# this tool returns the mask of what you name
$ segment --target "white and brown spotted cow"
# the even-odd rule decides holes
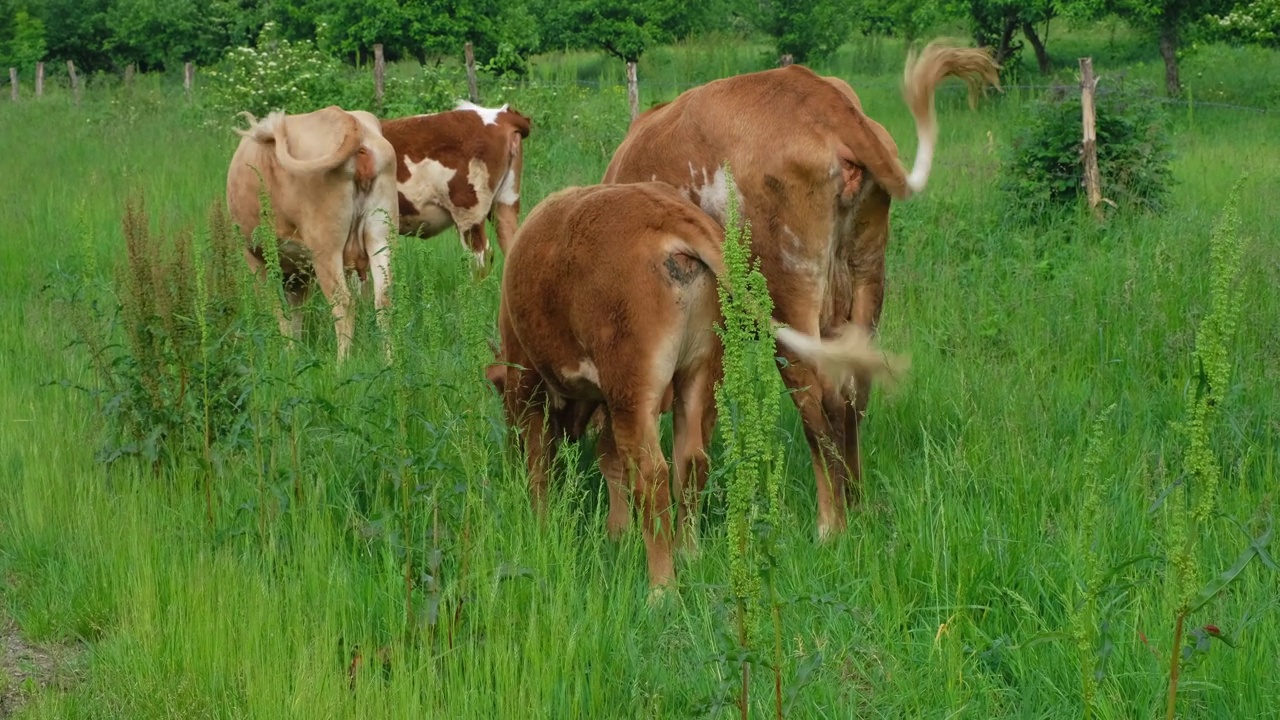
[[[457,228],[464,249],[474,254],[477,272],[487,274],[492,253],[484,225],[487,218],[495,221],[499,247],[505,255],[518,225],[523,139],[528,137],[531,125],[529,119],[505,105],[498,108],[486,108],[462,101],[455,110],[383,121],[382,132],[395,148],[401,234],[432,237],[451,225]]]
[[[503,394],[505,413],[527,458],[533,506],[541,512],[547,503],[547,478],[559,441],[579,435],[595,409],[604,409],[597,451],[609,494],[608,531],[615,538],[630,524],[629,494],[639,508],[652,588],[675,580],[672,546],[677,540],[665,460],[659,438],[659,416],[668,403],[673,411],[675,490],[682,509],[681,533],[688,533],[707,474],[706,453],[715,422],[714,386],[721,376],[721,345],[713,326],[722,321],[716,279],[723,276],[723,230],[707,215],[665,182],[566,188],[547,197],[530,213],[505,257],[499,311],[501,353],[486,373]],[[773,328],[779,344],[821,370],[828,382],[840,383],[853,372],[869,377],[894,370],[897,361],[874,348],[869,335],[855,331],[837,339],[821,339],[778,325]]]
[[[758,257],[774,301],[776,319],[806,334],[828,336],[851,324],[874,334],[882,308],[890,199],[905,199],[925,189],[938,134],[934,105],[934,90],[947,77],[961,77],[977,90],[987,83],[998,86],[997,67],[987,51],[931,42],[919,56],[907,57],[902,94],[918,126],[919,144],[914,168],[909,174],[898,158],[897,147],[885,128],[865,114],[849,84],[796,65],[717,80],[685,92],[672,101],[646,111],[634,121],[607,168],[604,183],[625,183],[658,180],[673,184],[718,222],[724,224],[727,194],[723,164],[731,167],[745,215],[751,221],[753,254]],[[846,499],[855,501],[862,472],[858,441],[860,421],[868,404],[869,378],[857,376],[851,386],[831,385],[791,354],[781,372],[801,415],[816,477],[819,537],[826,537],[846,526]]]
[[[344,269],[356,269],[363,277],[372,274],[376,305],[381,310],[389,304],[388,289],[391,277],[387,247],[398,220],[392,145],[381,134],[378,119],[370,113],[331,106],[311,113],[288,115],[277,110],[259,121],[246,112],[249,128],[235,131],[243,137],[229,165],[226,190],[229,213],[247,242],[245,253],[249,265],[260,278],[266,278],[264,249],[252,244],[252,235],[260,220],[259,190],[264,184],[270,201],[288,301],[295,307],[305,299],[313,276],[332,305],[339,361],[348,355],[354,320]],[[281,333],[296,339],[301,330],[301,315],[295,311],[291,321],[278,311]]]

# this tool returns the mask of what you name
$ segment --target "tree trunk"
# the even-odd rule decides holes
[[[1011,17],[1006,19],[999,44],[998,55],[1001,62],[1013,54],[1013,36],[1017,26],[1016,20]]]
[[[1051,74],[1052,70],[1052,64],[1044,44],[1036,31],[1033,23],[1025,21],[1022,24],[1022,31],[1024,35],[1033,47],[1036,57],[1040,74],[1045,75]]]
[[[1172,97],[1180,94],[1180,86],[1177,59],[1178,36],[1176,26],[1166,25],[1161,26],[1159,40],[1160,52],[1165,64],[1165,77],[1167,94]]]

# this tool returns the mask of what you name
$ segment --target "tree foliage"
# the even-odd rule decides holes
[[[1050,23],[1058,16],[1091,21],[1109,16],[1122,18],[1157,39],[1167,67],[1167,87],[1176,93],[1178,49],[1186,32],[1197,25],[1229,41],[1275,45],[1280,37],[1280,0],[869,0],[853,4],[831,0],[373,0],[0,0],[0,59],[25,69],[38,60],[73,60],[82,71],[117,69],[131,63],[143,70],[171,69],[188,61],[211,66],[233,48],[250,46],[268,21],[276,23],[281,39],[312,42],[320,51],[350,63],[365,63],[380,43],[388,60],[413,57],[424,63],[437,56],[459,56],[464,43],[471,42],[479,66],[498,75],[523,74],[532,53],[563,49],[601,50],[623,60],[635,61],[655,45],[722,30],[772,37],[777,52],[802,62],[825,58],[858,33],[901,37],[911,42],[963,22],[978,44],[991,46],[1001,64],[1016,68],[1025,45],[1033,48],[1041,73],[1053,70],[1045,43]]]
[[[798,63],[829,56],[850,38],[856,16],[849,4],[838,0],[761,0],[756,21],[758,27],[775,39],[776,48],[779,54],[789,54]]]
[[[715,3],[697,3],[680,0],[650,0],[646,2],[631,2],[627,0],[532,0],[529,7],[532,13],[543,19],[546,48],[598,49],[627,62],[637,61],[646,50],[654,45],[684,38],[703,28]]]

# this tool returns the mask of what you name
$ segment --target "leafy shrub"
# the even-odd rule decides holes
[[[433,113],[454,109],[459,99],[466,96],[464,81],[457,69],[439,65],[426,65],[415,75],[408,78],[388,77],[386,81],[384,107],[380,117],[393,118],[416,114]],[[352,107],[373,107],[373,87],[370,81],[367,100],[358,100]]]
[[[1159,108],[1149,92],[1121,85],[1117,87],[1100,87],[1095,98],[1097,149],[1103,197],[1124,208],[1160,211],[1171,186],[1171,145]],[[1028,216],[1050,209],[1076,205],[1084,196],[1082,160],[1081,100],[1077,87],[1055,87],[1032,106],[1004,161],[1002,188],[1016,207]]]
[[[261,31],[254,47],[238,47],[230,49],[219,63],[207,73],[206,87],[210,105],[215,111],[232,115],[246,110],[260,117],[275,109],[294,113],[308,112],[339,102],[343,89],[343,68],[339,61],[319,51],[308,41],[291,42],[279,36],[278,25],[269,21]]]
[[[1280,0],[1253,0],[1235,7],[1227,15],[1207,17],[1209,34],[1231,42],[1262,45],[1275,48],[1280,42]]]

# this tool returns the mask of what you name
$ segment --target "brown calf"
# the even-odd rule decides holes
[[[658,422],[668,391],[673,412],[675,489],[688,528],[707,474],[706,448],[715,424],[714,385],[721,375],[721,346],[712,326],[721,321],[716,279],[723,274],[722,228],[670,186],[661,182],[569,188],[546,197],[526,219],[504,263],[499,315],[503,367],[491,366],[487,374],[503,392],[505,414],[527,456],[532,502],[539,511],[546,508],[548,471],[561,438],[579,436],[595,408],[603,407],[604,423],[596,445],[610,500],[608,528],[614,538],[629,525],[630,515],[625,493],[629,487],[640,512],[652,588],[674,581],[672,543],[677,539],[667,483],[668,469],[660,444]],[[890,359],[872,347],[868,336],[852,334],[838,341],[820,340],[781,326],[775,328],[776,339],[808,362],[832,372],[837,383],[855,369],[870,376],[890,369]]]
[[[881,313],[890,200],[905,199],[923,190],[929,174],[938,133],[933,97],[936,86],[947,76],[962,77],[976,90],[985,81],[998,86],[997,67],[986,51],[933,43],[905,63],[903,93],[916,122],[920,141],[915,168],[908,174],[886,129],[865,114],[849,84],[796,65],[718,80],[687,91],[671,102],[646,111],[634,121],[604,175],[606,184],[660,180],[672,184],[723,226],[728,197],[722,165],[728,163],[736,181],[741,206],[752,225],[752,252],[759,258],[774,301],[776,319],[810,336],[830,336],[851,324],[873,335]],[[856,501],[862,473],[858,439],[860,421],[867,407],[871,378],[860,373],[849,386],[829,383],[791,352],[781,372],[801,415],[816,475],[819,537],[842,531],[846,524],[846,500]]]
[[[530,120],[506,105],[490,109],[462,101],[456,110],[383,121],[383,133],[395,149],[401,234],[432,237],[451,225],[457,228],[464,249],[473,253],[479,275],[487,274],[491,252],[484,226],[486,218],[496,221],[499,248],[505,253],[517,227],[522,164],[522,139],[529,137]]]
[[[230,163],[227,179],[227,200],[231,216],[246,240],[246,260],[260,279],[266,276],[263,248],[251,245],[252,234],[260,221],[259,188],[264,183],[271,205],[288,300],[295,307],[305,299],[313,273],[333,309],[339,361],[347,356],[354,324],[344,269],[354,269],[366,278],[371,268],[377,308],[387,307],[390,278],[388,243],[398,221],[393,149],[381,133],[377,118],[365,111],[346,111],[333,106],[310,113],[290,115],[275,111],[259,121],[246,112],[250,128],[237,131],[242,137]],[[278,311],[281,333],[296,338],[301,332],[301,315],[295,311],[291,323]]]

